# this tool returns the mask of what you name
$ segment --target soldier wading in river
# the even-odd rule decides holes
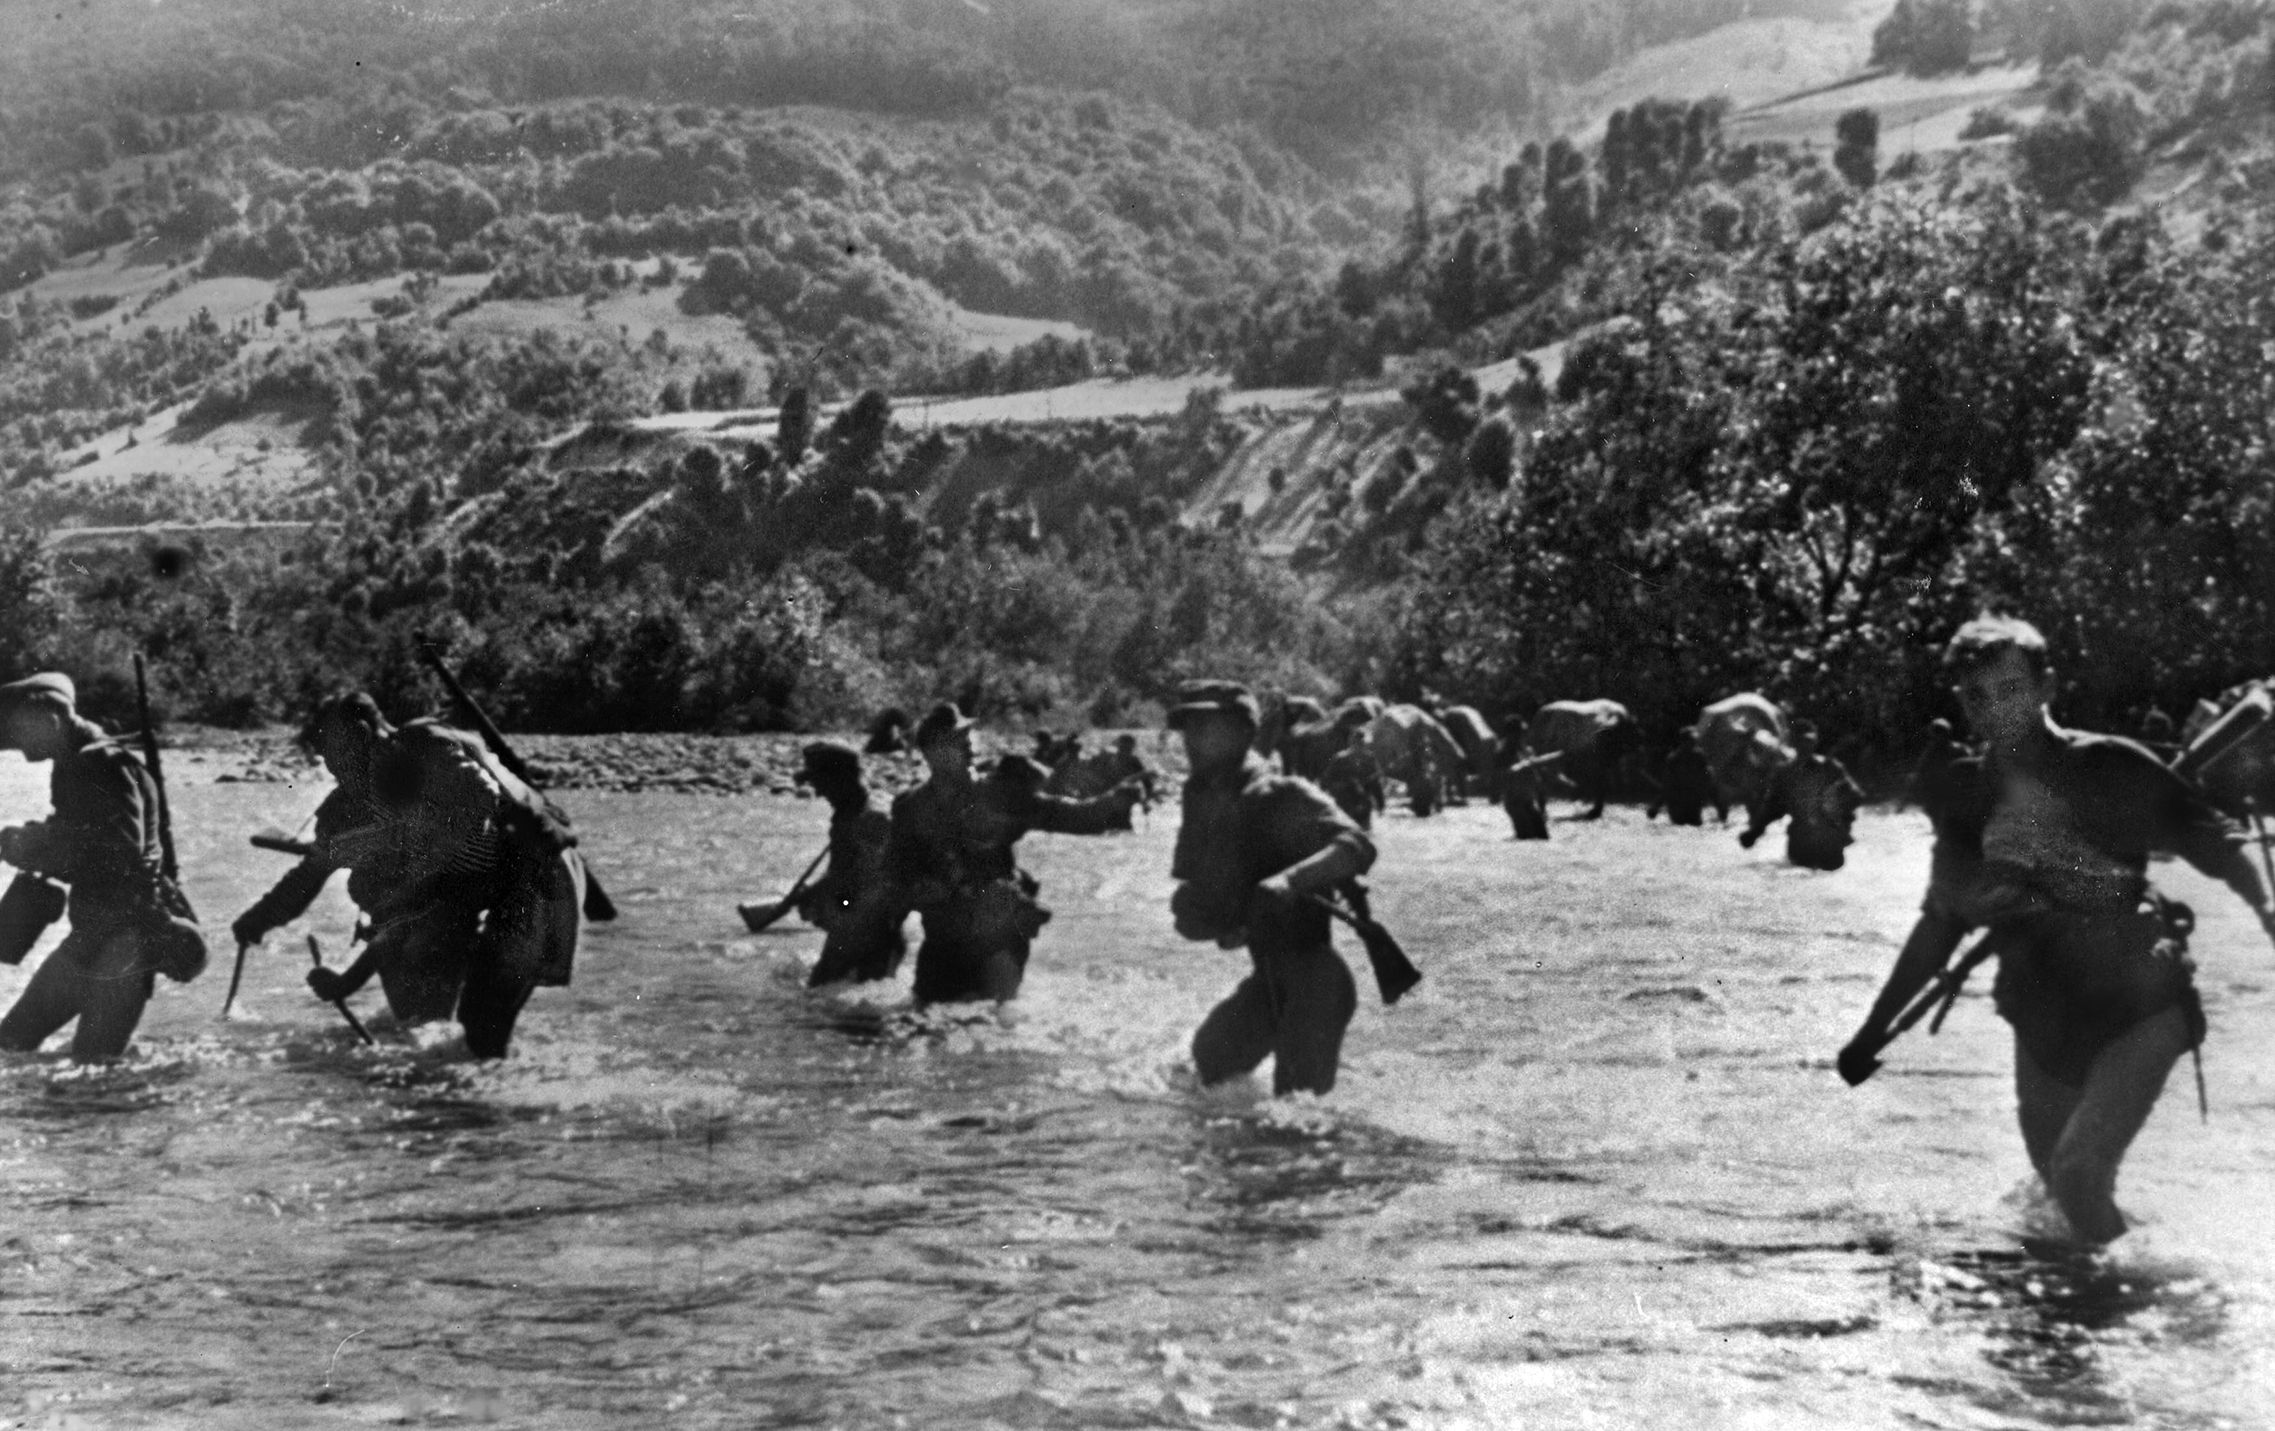
[[[42,963],[0,1025],[0,1049],[32,1052],[62,1026],[76,1019],[70,1055],[81,1062],[113,1058],[125,1052],[151,995],[156,972],[184,982],[201,971],[207,953],[189,904],[162,864],[161,795],[150,772],[132,751],[77,714],[73,682],[59,673],[44,673],[0,687],[0,749],[16,749],[32,762],[52,762],[50,819],[0,829],[0,859],[24,872],[8,899],[17,904],[44,890],[39,926],[63,912],[58,883],[68,886],[69,933]],[[19,960],[31,945],[25,938],[11,949]]]
[[[931,710],[915,728],[913,742],[929,769],[926,783],[894,799],[886,864],[897,907],[913,908],[922,915],[924,932],[912,988],[917,1003],[1013,999],[1020,989],[1033,938],[1050,916],[1034,897],[1040,887],[1016,866],[1013,846],[1029,831],[1096,835],[1131,828],[1131,811],[1142,791],[1133,781],[1088,801],[1056,797],[1041,792],[1048,773],[1024,755],[1005,755],[985,781],[973,778],[972,722],[951,702]]]
[[[334,870],[349,870],[348,891],[364,915],[365,953],[345,970],[312,969],[307,983],[327,1003],[352,995],[377,973],[392,1013],[407,1025],[458,1016],[469,1052],[484,1058],[504,1057],[519,1013],[536,986],[568,984],[578,939],[585,880],[573,833],[550,801],[501,767],[477,735],[426,719],[392,728],[369,696],[358,692],[325,701],[304,734],[338,784],[317,810],[314,849],[231,927],[241,946],[258,943],[268,932],[305,912]]]
[[[2151,1112],[2175,1063],[2201,1043],[2206,1027],[2185,945],[2193,919],[2149,885],[2145,871],[2151,851],[2176,853],[2242,895],[2274,936],[2275,915],[2237,836],[2189,783],[2134,741],[2061,728],[2048,715],[2056,684],[2042,636],[2024,621],[1986,617],[1966,624],[1952,640],[1947,657],[1971,734],[1985,742],[1985,754],[1922,770],[1920,788],[1938,832],[1929,889],[1918,920],[1860,1032],[1839,1055],[1839,1072],[1852,1085],[1870,1077],[1905,1008],[1927,989],[1969,928],[1984,925],[2000,966],[1992,992],[1997,1011],[2013,1026],[2020,1126],[2031,1162],[2078,1238],[2097,1244],[2117,1238],[2128,1226],[2113,1198],[2119,1163]],[[1951,993],[1964,973],[1965,960],[1944,978]]]
[[[826,799],[832,808],[826,872],[801,894],[796,905],[803,918],[826,932],[823,950],[807,979],[809,988],[842,981],[872,981],[893,978],[907,950],[902,928],[907,911],[893,897],[884,869],[891,828],[890,815],[872,804],[857,751],[838,741],[817,741],[804,746],[799,781]]]
[[[1212,940],[1224,949],[1247,947],[1253,969],[1198,1029],[1191,1048],[1200,1079],[1211,1084],[1244,1074],[1273,1057],[1275,1093],[1328,1092],[1336,1081],[1341,1041],[1357,1005],[1354,979],[1332,946],[1328,911],[1312,898],[1368,870],[1376,854],[1370,839],[1323,791],[1306,779],[1277,775],[1250,747],[1258,722],[1258,703],[1246,687],[1230,681],[1189,683],[1168,721],[1183,737],[1191,768],[1182,796],[1183,817],[1171,874],[1181,882],[1171,903],[1177,933],[1190,940]]]

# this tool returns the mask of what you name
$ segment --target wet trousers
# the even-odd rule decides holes
[[[1504,808],[1511,821],[1514,838],[1521,840],[1545,840],[1551,838],[1544,805],[1537,796],[1512,794],[1504,799]]]
[[[906,954],[906,940],[902,930],[906,911],[881,893],[872,893],[829,915],[823,948],[806,981],[809,988],[842,981],[873,981],[893,978]]]
[[[1031,940],[976,940],[961,931],[936,931],[929,921],[917,955],[912,993],[917,1004],[1015,999],[1020,989],[1031,948]]]
[[[1268,1056],[1274,1058],[1274,1094],[1304,1091],[1326,1094],[1336,1082],[1342,1038],[1358,1004],[1355,981],[1331,945],[1322,943],[1305,947],[1261,947],[1251,938],[1252,972],[1207,1016],[1193,1038],[1192,1053],[1201,1082],[1212,1084],[1252,1071]]]
[[[952,898],[923,910],[924,939],[918,951],[912,991],[917,1004],[1015,999],[1021,987],[1034,936],[1051,916],[1034,899],[1033,883],[1001,878],[958,891]]]
[[[523,863],[508,889],[486,916],[457,1006],[469,1053],[480,1059],[505,1056],[518,1015],[536,986],[569,984],[580,933],[586,878],[580,855],[572,848]]]
[[[48,1037],[75,1018],[78,1022],[71,1044],[71,1057],[78,1062],[114,1058],[125,1052],[153,990],[154,972],[144,959],[141,938],[131,927],[100,933],[73,928],[33,974],[16,1003],[0,1021],[0,1050],[35,1052]]]

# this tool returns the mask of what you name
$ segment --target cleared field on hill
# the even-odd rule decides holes
[[[307,428],[322,415],[313,410],[271,406],[208,428],[186,429],[178,421],[191,404],[183,403],[165,408],[130,428],[115,430],[74,450],[70,460],[78,462],[63,475],[64,479],[91,482],[130,482],[145,475],[208,484],[234,483],[267,492],[279,492],[298,486],[316,469],[316,455],[306,439]]]
[[[1861,70],[1870,55],[1872,29],[1888,12],[1885,0],[1830,0],[1817,15],[1759,19],[1723,26],[1698,37],[1653,47],[1581,86],[1562,112],[1575,138],[1599,139],[1608,113],[1651,99],[1687,101],[1721,97],[1738,111],[1839,81]]]
[[[1824,148],[1834,144],[1834,126],[1839,115],[1856,108],[1872,108],[1880,117],[1879,148],[1883,163],[1903,151],[1935,152],[1961,146],[1960,133],[1976,108],[2003,107],[2026,123],[2043,107],[2029,98],[2039,78],[2036,64],[2000,64],[1956,75],[1921,78],[1895,74],[1878,75],[1808,94],[1798,95],[1731,116],[1724,127],[1731,142],[1812,143]]]

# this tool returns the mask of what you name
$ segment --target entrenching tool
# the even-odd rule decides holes
[[[231,977],[221,1014],[224,1021],[228,1018],[241,982],[246,963],[247,953],[252,946],[250,941],[239,940]]]

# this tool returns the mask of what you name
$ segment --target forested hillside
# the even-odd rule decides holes
[[[1729,689],[1766,688],[1876,751],[1900,751],[1933,707],[1927,656],[1956,619],[1989,602],[2040,615],[2080,676],[2076,715],[2120,723],[2275,665],[2270,626],[2269,122],[2275,111],[2269,7],[2229,0],[2046,6],[1908,0],[1879,19],[1875,95],[1910,82],[1906,125],[1941,103],[1932,76],[1990,62],[2036,64],[1923,149],[1856,104],[1818,142],[1696,91],[1626,105],[1585,134],[1542,130],[1561,85],[1755,10],[1741,4],[895,4],[368,8],[211,3],[66,13],[2,59],[0,465],[16,513],[0,557],[1,668],[59,659],[115,694],[128,650],[150,650],[176,713],[225,723],[276,719],[342,681],[419,700],[413,632],[443,633],[511,722],[536,727],[811,728],[945,693],[995,712],[1141,718],[1178,677],[1223,668],[1313,690],[1437,691],[1502,713],[1562,695],[1617,695],[1662,728]],[[916,393],[1011,390],[1136,371],[1352,390],[1281,418],[1201,390],[1178,416],[919,431],[895,419]],[[254,416],[309,455],[289,479],[75,478],[139,441],[177,445]],[[196,539],[55,561],[38,534],[51,525],[258,517],[314,523],[301,547]],[[1079,325],[1012,350],[971,351],[972,314]],[[701,422],[661,437],[632,420],[680,408],[744,411],[731,437]],[[221,284],[255,285],[243,317],[167,313]],[[668,313],[650,332],[594,314]]]

